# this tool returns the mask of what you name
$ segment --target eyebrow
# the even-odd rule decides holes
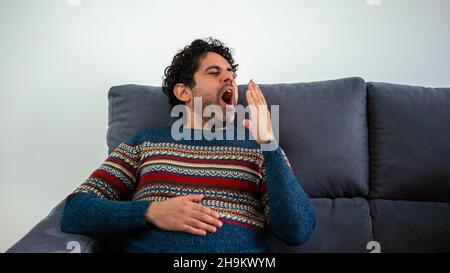
[[[215,69],[219,70],[221,69],[220,66],[216,65],[213,65],[209,66],[209,67],[205,69],[205,72],[211,69]],[[235,70],[230,67],[229,68],[228,66],[227,71],[230,71],[235,72]]]

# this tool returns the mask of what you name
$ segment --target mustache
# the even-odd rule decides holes
[[[231,87],[233,90],[233,92],[237,90],[234,89],[237,89],[237,85],[235,83],[231,82],[232,83],[226,83],[218,90],[220,91],[219,94],[222,95],[223,95],[223,92],[224,94],[226,88]]]

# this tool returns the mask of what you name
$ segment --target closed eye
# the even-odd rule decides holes
[[[217,72],[210,72],[208,74],[214,75],[218,75],[221,73]],[[233,73],[233,78],[236,79],[237,78],[237,74],[235,73]]]

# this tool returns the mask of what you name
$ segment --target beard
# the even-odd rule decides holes
[[[194,97],[201,97],[201,103],[201,117],[203,124],[214,124],[216,129],[221,129],[217,127],[225,128],[229,123],[234,122],[235,116],[235,105],[225,104],[220,96],[222,92],[219,92],[215,97],[209,96],[201,96],[202,92],[197,92],[194,88],[193,90]],[[203,113],[210,113],[209,109],[217,109],[218,106],[221,111],[213,111],[212,116],[207,116]]]
[[[213,124],[215,125],[215,129],[220,129],[218,125],[220,125],[221,128],[225,128],[228,124],[233,122],[235,118],[235,107],[232,105],[227,105],[225,106],[220,104],[221,100],[219,97],[219,100],[215,100],[211,101],[202,99],[202,113],[205,113],[205,109],[209,107],[220,107],[221,112],[214,111],[212,115],[212,117],[202,115],[202,118],[203,124]]]

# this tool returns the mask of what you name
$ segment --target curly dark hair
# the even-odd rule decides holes
[[[228,48],[220,41],[209,36],[206,40],[198,39],[194,40],[191,44],[185,47],[176,54],[173,59],[171,65],[165,68],[162,86],[162,90],[168,97],[170,106],[172,107],[179,104],[183,104],[183,102],[177,99],[173,92],[174,87],[178,83],[182,83],[190,88],[195,87],[194,75],[199,69],[201,59],[209,52],[214,52],[225,58],[229,63],[235,73],[239,64],[235,64],[232,55],[232,49]]]

